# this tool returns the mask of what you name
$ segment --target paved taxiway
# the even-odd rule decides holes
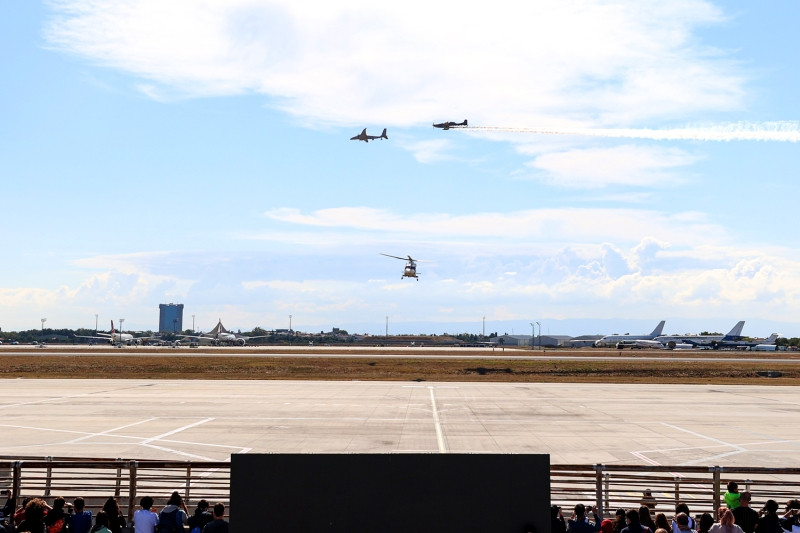
[[[794,464],[800,449],[800,387],[743,386],[493,383],[322,382],[297,381],[63,380],[0,379],[0,456],[67,456],[124,458],[224,460],[239,452],[389,453],[549,453],[554,464],[578,463],[753,466],[779,467]]]
[[[103,345],[87,346],[49,345],[44,349],[34,346],[0,346],[0,355],[9,357],[43,355],[63,356],[128,357],[138,354],[156,357],[190,356],[197,358],[216,358],[237,357],[270,358],[288,357],[297,358],[318,358],[418,359],[505,360],[527,360],[616,361],[627,359],[641,361],[693,361],[743,363],[775,363],[800,365],[800,352],[748,352],[724,350],[717,351],[701,350],[624,350],[589,348],[585,349],[543,351],[523,349],[462,348],[429,346],[423,347],[383,347],[361,346],[329,347],[319,346],[274,346],[222,347],[204,346],[198,349],[182,348],[134,346],[121,349]]]

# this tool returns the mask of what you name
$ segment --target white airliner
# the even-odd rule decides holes
[[[659,349],[672,350],[693,349],[697,349],[697,346],[687,343],[677,343],[671,342],[667,344],[661,342],[655,339],[651,340],[636,340],[630,348],[644,348]]]
[[[98,332],[95,336],[80,336],[76,335],[75,337],[80,338],[100,340],[107,342],[114,346],[119,345],[140,345],[144,342],[152,338],[153,337],[136,337],[128,333],[116,332],[113,321],[111,319],[111,333]]]
[[[633,345],[635,341],[642,340],[651,340],[662,334],[665,323],[663,319],[649,335],[636,335],[626,334],[622,335],[618,334],[611,335],[607,335],[599,339],[595,343],[595,347],[615,347],[620,343],[629,345]]]
[[[750,346],[741,335],[745,321],[739,321],[726,335],[716,334],[709,335],[697,334],[671,335],[660,335],[652,339],[668,346],[681,343],[690,344],[699,347],[737,346],[736,345]]]
[[[199,342],[207,342],[215,346],[223,344],[245,346],[248,339],[249,340],[266,337],[266,335],[262,336],[254,336],[250,337],[242,335],[235,334],[225,329],[221,322],[220,318],[217,325],[212,330],[207,333],[203,333],[193,336],[185,335],[180,337],[183,339],[195,339]]]

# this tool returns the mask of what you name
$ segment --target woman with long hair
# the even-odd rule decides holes
[[[671,526],[669,521],[666,516],[666,514],[662,512],[658,512],[655,516],[655,521],[656,529],[664,529],[671,533]]]
[[[102,510],[106,513],[108,521],[107,528],[113,533],[121,533],[122,528],[126,526],[126,521],[117,501],[114,497],[109,497],[105,502]]]
[[[719,522],[712,525],[708,533],[743,533],[743,530],[735,522],[733,514],[729,508],[725,507],[719,507],[717,514],[718,514]]]
[[[657,527],[651,515],[651,511],[649,507],[645,505],[641,505],[639,509],[640,524],[650,529],[651,532],[654,532],[657,528]]]
[[[714,524],[714,520],[710,513],[703,513],[699,519],[698,524],[697,533],[709,533],[710,529]]]

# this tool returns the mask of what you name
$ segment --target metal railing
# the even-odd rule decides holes
[[[27,496],[50,498],[60,496],[70,499],[80,495],[85,499],[88,508],[100,508],[108,496],[114,496],[126,516],[131,519],[141,497],[149,495],[161,506],[173,491],[179,491],[188,507],[203,498],[212,503],[221,502],[230,508],[230,462],[207,462],[54,458],[49,458],[6,460],[0,457],[0,486],[10,488],[18,501]]]
[[[550,465],[551,502],[569,511],[576,503],[596,505],[601,516],[608,516],[619,508],[636,508],[647,503],[656,512],[664,512],[670,519],[678,502],[686,503],[694,514],[712,512],[720,506],[722,494],[728,481],[737,481],[740,491],[747,490],[754,494],[752,506],[760,508],[768,498],[781,502],[800,496],[800,468],[756,468],[675,466],[574,465]],[[0,487],[11,488],[19,503],[24,496],[52,497],[63,496],[68,499],[83,496],[89,508],[100,508],[107,497],[114,496],[130,520],[138,504],[138,499],[145,495],[153,497],[158,505],[163,504],[172,492],[178,490],[190,508],[201,499],[223,502],[230,509],[230,462],[157,461],[151,460],[0,457]],[[645,498],[645,492],[651,493],[652,499]]]
[[[785,468],[673,466],[595,465],[550,465],[551,501],[567,510],[579,503],[596,505],[601,515],[609,516],[617,509],[637,508],[641,505],[647,505],[655,512],[663,512],[671,519],[679,502],[688,505],[693,515],[708,512],[715,516],[715,512],[722,502],[722,496],[729,481],[736,481],[740,491],[749,491],[753,493],[752,507],[760,508],[769,498],[781,502],[800,496],[800,468]]]

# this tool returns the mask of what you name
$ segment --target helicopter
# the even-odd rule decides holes
[[[405,258],[387,254],[382,253],[379,255],[382,255],[406,261],[403,274],[402,273],[401,280],[405,277],[412,277],[419,280],[416,270],[416,262],[425,262],[421,260],[417,260],[413,259],[410,255]]]

